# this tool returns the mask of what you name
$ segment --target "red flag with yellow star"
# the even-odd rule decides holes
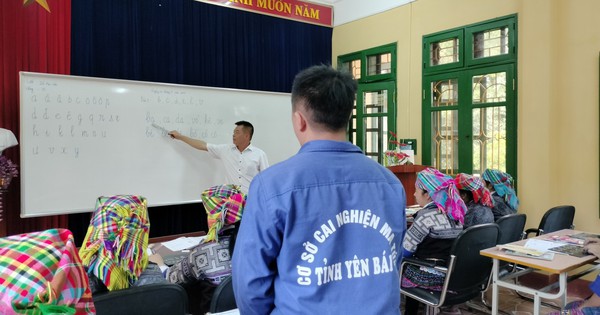
[[[46,10],[49,12],[51,12],[48,4],[46,0],[23,0],[23,5],[26,6],[27,6],[33,3],[34,2],[36,2]]]

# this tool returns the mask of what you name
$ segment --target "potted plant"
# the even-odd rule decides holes
[[[413,163],[410,160],[410,155],[405,153],[401,151],[401,147],[406,145],[401,143],[397,140],[397,136],[393,131],[389,131],[390,136],[389,143],[395,145],[395,148],[392,150],[386,150],[384,153],[384,166],[391,166],[411,164]]]

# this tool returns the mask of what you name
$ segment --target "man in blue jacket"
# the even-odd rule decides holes
[[[242,314],[400,314],[399,255],[406,225],[405,218],[406,195],[403,186],[391,172],[364,155],[359,148],[348,142],[346,133],[353,106],[357,85],[350,75],[324,65],[308,68],[297,75],[292,86],[292,123],[296,136],[302,147],[296,155],[259,173],[251,183],[246,207],[233,256],[233,282],[237,305]]]

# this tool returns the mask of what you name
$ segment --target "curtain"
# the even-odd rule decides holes
[[[33,4],[25,7],[22,0],[3,0],[0,6],[0,76],[0,127],[11,130],[19,138],[20,131],[19,118],[19,71],[25,71],[62,74],[69,74],[70,70],[71,30],[71,0],[48,0],[51,12],[47,11],[37,4]],[[11,183],[8,190],[3,196],[4,206],[3,219],[0,223],[0,236],[9,235],[52,228],[67,227],[68,216],[56,216],[24,219],[20,219],[20,182],[18,178]],[[20,156],[18,146],[6,150],[2,153],[18,164]],[[48,179],[48,190],[52,189],[51,183],[53,179]]]
[[[332,29],[328,28],[219,6],[190,0],[136,0],[132,1],[112,0],[78,1],[73,3],[72,74],[77,75],[173,83],[282,92],[289,92],[294,75],[302,69],[315,64],[331,64],[331,51]]]
[[[282,92],[290,92],[293,79],[298,71],[315,64],[331,64],[332,28],[319,26],[188,0],[97,0],[93,1],[74,1],[72,5],[72,62],[71,73],[75,75],[243,89]],[[206,215],[201,203],[150,208],[151,236],[169,235],[201,230],[207,230]],[[69,226],[77,241],[82,239],[89,221],[89,214],[69,214]]]
[[[18,71],[27,71],[185,84],[281,92],[290,92],[294,74],[313,64],[331,64],[331,28],[314,25],[188,0],[95,0],[85,1],[49,0],[50,14],[36,3],[23,8],[21,0],[3,0],[0,9],[0,67],[2,78],[0,85],[0,127],[12,130],[19,138],[19,98]],[[19,179],[17,177],[4,195],[4,220],[0,221],[0,236],[58,227],[67,227],[72,230],[85,229],[89,222],[89,212],[73,219],[63,216],[21,219]],[[154,233],[165,222],[161,228],[169,233],[183,232],[190,216],[196,221],[199,212],[203,221],[204,213],[194,207],[182,205],[165,210],[151,212]],[[18,163],[20,157],[19,146],[5,150],[4,154]],[[173,215],[173,210],[183,209],[181,214]],[[51,178],[47,184],[51,191]]]

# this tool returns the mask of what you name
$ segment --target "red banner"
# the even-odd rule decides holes
[[[197,1],[220,5],[233,8],[295,20],[329,27],[333,27],[333,11],[332,7],[313,3],[299,0],[195,0]]]

